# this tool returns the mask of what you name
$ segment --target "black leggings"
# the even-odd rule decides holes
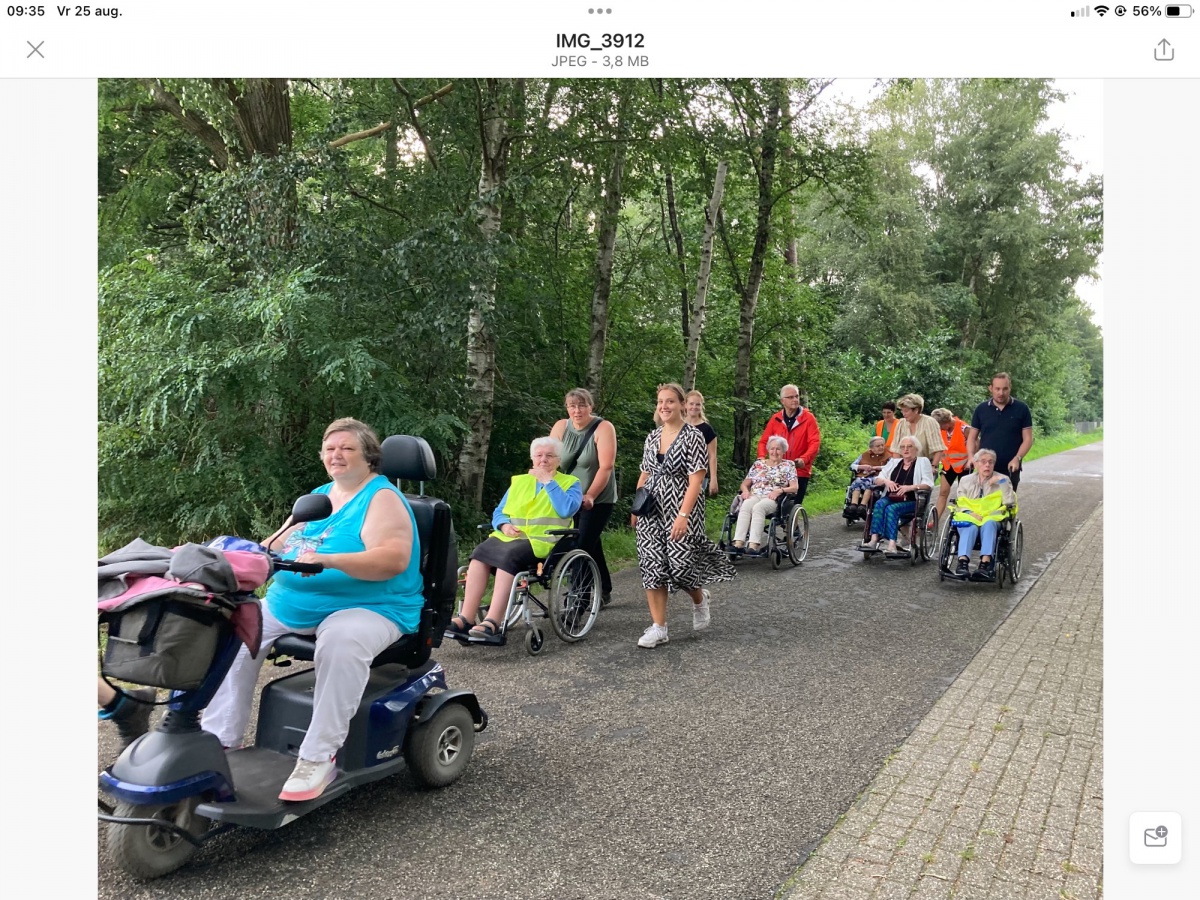
[[[611,593],[612,587],[611,579],[602,548],[601,535],[612,514],[614,504],[594,504],[591,510],[580,509],[576,517],[576,526],[581,532],[576,545],[587,552],[595,561],[600,572],[602,593]]]

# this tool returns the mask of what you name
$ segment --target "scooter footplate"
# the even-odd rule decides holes
[[[394,764],[377,766],[348,776],[339,770],[337,777],[320,796],[311,800],[298,802],[280,800],[278,796],[296,764],[296,757],[263,748],[250,747],[227,754],[237,796],[236,800],[228,802],[207,802],[199,805],[195,812],[214,821],[262,829],[277,828],[335,799],[360,784],[387,776],[404,766],[399,757]]]

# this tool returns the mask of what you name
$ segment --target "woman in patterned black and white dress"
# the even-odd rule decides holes
[[[705,441],[699,430],[684,420],[685,393],[677,383],[659,385],[655,417],[661,424],[646,437],[638,487],[647,486],[656,499],[655,508],[649,515],[630,517],[637,534],[637,551],[643,586],[646,590],[652,623],[637,643],[646,649],[668,642],[667,601],[669,592],[683,589],[693,600],[693,628],[698,631],[710,625],[709,594],[704,585],[733,578],[734,570],[731,564],[707,537],[705,530],[705,505],[701,490],[709,462]]]

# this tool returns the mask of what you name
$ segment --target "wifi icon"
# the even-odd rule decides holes
[[[1102,17],[1109,12],[1109,7],[1104,5],[1097,6],[1092,7],[1098,15]]]

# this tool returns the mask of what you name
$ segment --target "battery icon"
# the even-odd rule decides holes
[[[1166,17],[1186,18],[1193,16],[1193,7],[1189,5],[1166,5],[1165,12]]]

